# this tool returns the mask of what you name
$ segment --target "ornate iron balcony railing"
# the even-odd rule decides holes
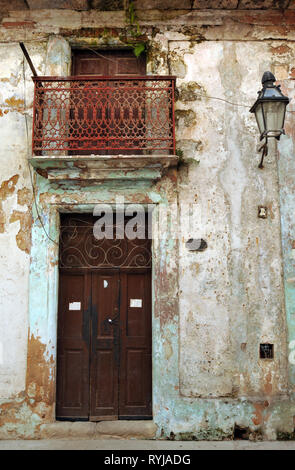
[[[101,154],[175,154],[175,141],[174,100],[175,77],[165,76],[125,77],[127,76],[107,77],[80,76],[78,77],[39,77],[33,78],[35,84],[33,130],[33,154],[38,155],[47,155],[52,153],[56,155]]]

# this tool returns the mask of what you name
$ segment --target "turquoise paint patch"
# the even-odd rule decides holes
[[[295,277],[295,260],[292,256],[292,248],[295,237],[295,220],[294,216],[295,206],[295,165],[292,138],[283,135],[279,145],[280,157],[278,161],[280,192],[280,205],[281,221],[282,243],[283,264],[284,274],[285,300],[286,316],[288,332],[288,337],[289,343],[295,339],[295,283],[289,281]],[[289,379],[291,384],[295,385],[295,365],[289,362]],[[288,354],[291,353],[289,349]]]

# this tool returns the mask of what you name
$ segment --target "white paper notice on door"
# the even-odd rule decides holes
[[[69,305],[69,310],[81,310],[81,302],[70,302]]]
[[[130,307],[132,307],[141,308],[142,306],[142,299],[130,299]]]

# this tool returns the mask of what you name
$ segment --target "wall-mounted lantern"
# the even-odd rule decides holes
[[[263,150],[261,161],[258,168],[263,168],[263,160],[267,153],[267,139],[273,137],[279,140],[282,133],[284,133],[284,126],[286,107],[289,102],[289,98],[283,95],[280,89],[280,85],[276,86],[273,84],[276,80],[274,76],[271,72],[267,71],[262,75],[262,83],[263,87],[262,90],[258,92],[258,98],[249,111],[256,114],[255,115],[260,134],[260,140],[266,139],[260,148],[259,151]]]

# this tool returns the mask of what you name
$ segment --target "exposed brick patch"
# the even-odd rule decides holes
[[[22,21],[18,22],[12,21],[14,22],[4,22],[3,21],[2,26],[7,29],[22,28],[35,28],[36,24],[36,22],[32,21]]]
[[[291,48],[286,45],[279,45],[281,46],[271,48],[271,52],[275,54],[283,54],[291,52]]]

